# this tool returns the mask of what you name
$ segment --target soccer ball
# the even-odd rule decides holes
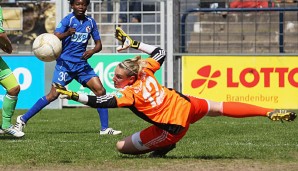
[[[62,49],[62,43],[58,37],[53,34],[48,33],[44,33],[38,36],[37,36],[33,43],[33,47],[32,47],[34,55],[40,60],[46,62],[51,62],[57,59],[61,53]]]

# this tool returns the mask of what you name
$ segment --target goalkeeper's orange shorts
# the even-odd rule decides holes
[[[195,97],[189,96],[192,106],[189,112],[188,122],[186,127],[181,131],[177,134],[172,134],[154,125],[151,126],[143,130],[132,135],[132,141],[134,145],[137,149],[141,151],[150,149],[152,150],[157,149],[161,147],[165,147],[173,144],[178,142],[179,140],[183,138],[186,133],[188,129],[190,124],[196,122],[207,114],[209,110],[209,106],[208,102],[204,99],[200,99]]]

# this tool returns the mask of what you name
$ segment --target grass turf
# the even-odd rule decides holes
[[[205,161],[220,162],[228,163],[232,161],[245,161],[243,164],[259,162],[270,165],[280,163],[292,165],[290,168],[298,169],[298,165],[295,164],[298,158],[298,122],[294,122],[288,123],[274,122],[266,118],[261,117],[245,118],[238,119],[225,117],[206,117],[192,125],[184,138],[177,144],[177,148],[170,152],[167,156],[167,158],[155,159],[148,158],[147,155],[134,156],[119,154],[114,147],[117,141],[131,134],[149,126],[149,124],[137,117],[127,109],[110,109],[110,127],[124,132],[119,136],[99,136],[99,119],[95,109],[87,108],[66,108],[62,110],[43,110],[30,120],[24,130],[26,134],[24,138],[18,139],[5,135],[0,136],[0,147],[1,155],[0,166],[8,167],[12,166],[24,168],[41,167],[48,167],[54,166],[59,167],[64,166],[85,169],[90,168],[118,170],[131,170],[132,168],[138,170],[160,167],[167,165],[170,161],[174,165],[194,165],[199,162]],[[14,123],[17,116],[26,112],[22,110],[16,110],[13,120]]]

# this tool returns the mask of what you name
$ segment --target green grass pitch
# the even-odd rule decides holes
[[[24,138],[16,139],[8,135],[0,136],[0,150],[1,156],[0,165],[0,169],[17,170],[68,170],[65,168],[72,168],[72,170],[155,170],[158,168],[163,168],[167,170],[199,170],[203,167],[207,170],[216,170],[221,168],[228,170],[251,168],[257,168],[289,170],[298,170],[298,121],[288,123],[274,122],[264,117],[244,118],[240,119],[224,117],[206,117],[192,125],[184,138],[177,144],[177,148],[167,154],[167,158],[156,159],[148,158],[147,155],[134,156],[119,154],[114,147],[117,141],[150,125],[139,118],[127,109],[109,109],[110,113],[110,127],[123,131],[123,134],[119,136],[99,136],[99,119],[96,109],[88,108],[65,108],[61,110],[43,110],[30,120],[24,130],[26,134]],[[17,116],[24,113],[24,110],[16,110],[13,120],[14,124]]]

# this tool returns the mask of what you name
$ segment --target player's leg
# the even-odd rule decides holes
[[[106,108],[99,108],[97,109],[99,116],[101,125],[100,134],[101,135],[109,135],[107,134],[114,135],[118,135],[122,133],[122,132],[118,130],[114,130],[114,129],[109,127],[109,122],[108,109]],[[97,96],[104,95],[105,93],[105,89],[104,89],[100,80],[97,76],[96,77],[92,77],[87,83],[87,85],[92,92]]]
[[[55,88],[52,85],[50,92],[46,95],[37,100],[33,106],[24,114],[23,115],[18,117],[17,122],[19,121],[18,119],[23,122],[26,123],[40,111],[49,104],[53,101],[56,100],[59,94],[57,93]]]
[[[100,80],[97,76],[95,76],[91,78],[90,79],[86,84],[89,89],[97,96],[100,96],[106,94],[106,91],[103,86]],[[101,130],[104,130],[108,128],[109,127],[108,122],[108,109],[104,108],[97,108],[97,109],[99,116],[101,124]]]
[[[1,80],[1,83],[3,87],[7,90],[7,94],[5,95],[3,99],[2,114],[2,128],[4,129],[8,129],[11,125],[11,120],[13,113],[14,113],[18,98],[19,90],[20,92],[20,87],[13,74],[11,74],[3,80]]]
[[[117,142],[116,146],[118,151],[124,154],[130,154],[134,155],[148,153],[148,152],[152,152],[151,158],[152,157],[163,157],[171,150],[176,147],[176,143],[184,136],[188,129],[188,125],[181,133],[175,135],[171,134],[166,131],[159,128],[153,125],[141,131],[127,137]]]
[[[294,112],[290,112],[283,110],[274,110],[270,108],[266,108],[258,106],[245,103],[235,102],[217,102],[209,100],[197,98],[195,97],[189,96],[190,101],[192,105],[189,118],[191,124],[195,122],[201,118],[206,114],[209,116],[222,116],[220,115],[231,117],[239,118],[260,116],[267,117],[272,120],[281,120],[292,121],[296,118],[296,114]]]
[[[266,117],[268,112],[270,112],[274,110],[269,108],[265,108],[258,106],[244,103],[236,102],[223,102],[222,105],[222,114],[225,116],[241,118],[244,117],[265,116]]]
[[[103,86],[97,74],[96,75],[94,71],[89,65],[89,69],[88,70],[86,65],[84,68],[84,72],[80,73],[80,74],[77,81],[86,86],[97,96],[103,95],[106,94],[106,91]],[[122,133],[122,132],[118,130],[114,130],[114,129],[109,127],[109,122],[108,109],[104,108],[99,108],[97,109],[99,116],[101,125],[100,134],[101,135],[118,135]]]
[[[275,110],[270,108],[266,108],[258,106],[245,103],[237,102],[218,102],[210,101],[209,99],[210,108],[210,112],[207,114],[210,116],[216,116],[220,115],[237,118],[250,117],[260,116],[267,117],[272,120],[281,120],[292,121],[296,118],[296,114],[294,112],[290,112],[285,110]]]
[[[218,116],[222,115],[224,116],[241,118],[244,117],[263,116],[267,116],[267,113],[271,111],[273,111],[273,109],[259,107],[259,106],[252,105],[244,103],[234,102],[217,102],[209,100],[206,100],[208,103],[210,107],[210,112],[209,110],[208,116]]]
[[[45,107],[51,103],[53,101],[57,99],[59,95],[56,91],[55,87],[53,86],[51,86],[51,88],[50,92],[46,95],[37,100],[33,106],[24,114],[17,117],[16,123],[15,126],[18,130],[22,131],[26,123],[40,111]],[[62,65],[66,63],[57,63],[56,67],[55,68],[52,80],[52,82],[58,83],[63,86],[67,85],[73,78],[72,77],[67,71],[67,67],[66,67]]]
[[[0,82],[2,86],[6,89],[7,93],[4,97],[3,99],[2,112],[2,129],[1,133],[7,133],[17,137],[21,137],[24,136],[24,133],[15,129],[12,125],[11,123],[11,119],[14,113],[18,98],[18,95],[20,91],[20,87],[15,77],[10,69],[4,61],[0,57],[0,66],[1,70],[0,75]]]

